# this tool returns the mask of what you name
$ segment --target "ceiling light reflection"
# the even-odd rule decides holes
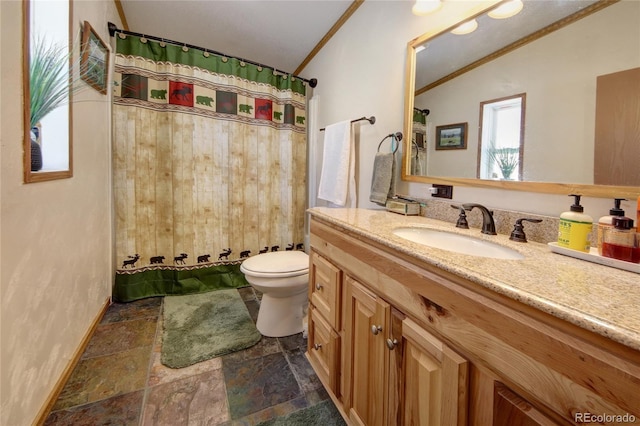
[[[468,21],[458,26],[450,32],[457,35],[461,35],[468,34],[476,30],[478,26],[478,22],[474,19],[469,21]]]
[[[503,19],[511,17],[515,15],[520,12],[523,8],[523,2],[520,0],[512,0],[505,3],[493,10],[488,13],[488,16],[495,19]]]
[[[439,9],[442,4],[440,0],[417,0],[412,8],[412,13],[415,15],[422,16],[433,12]]]

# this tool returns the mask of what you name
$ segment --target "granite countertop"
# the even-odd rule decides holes
[[[460,230],[452,223],[416,216],[405,216],[381,210],[355,209],[338,209],[317,207],[309,210],[311,215],[373,240],[390,248],[409,255],[419,260],[460,276],[494,291],[623,344],[636,350],[640,350],[640,274],[633,273],[554,253],[547,245],[533,242],[521,243],[510,241],[507,235],[492,236],[481,234],[479,229]],[[406,240],[393,234],[393,229],[404,226],[421,226],[463,234],[497,243],[519,251],[526,258],[519,260],[494,259],[461,254],[429,247]]]

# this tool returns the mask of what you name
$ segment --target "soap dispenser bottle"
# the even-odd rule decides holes
[[[603,238],[605,229],[613,227],[613,219],[616,217],[625,217],[625,211],[620,208],[621,204],[621,201],[626,201],[626,199],[620,198],[614,198],[614,208],[610,209],[609,215],[603,216],[598,220],[597,233],[597,245],[598,253],[602,256],[602,250]]]
[[[584,252],[589,252],[590,248],[589,234],[592,230],[593,225],[593,221],[592,217],[584,213],[584,208],[580,204],[581,195],[571,194],[575,199],[574,204],[570,206],[570,211],[564,212],[560,215],[558,238],[558,245],[562,247]]]
[[[613,226],[609,227],[604,230],[603,245],[603,256],[612,258],[623,261],[634,262],[635,233],[633,231],[633,220],[627,217],[615,217],[613,220]]]

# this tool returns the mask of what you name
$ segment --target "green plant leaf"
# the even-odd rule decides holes
[[[496,148],[492,146],[487,151],[488,156],[491,161],[496,163],[500,169],[505,179],[509,178],[513,172],[517,167],[519,163],[519,148]]]
[[[73,78],[75,68],[70,61],[71,53],[66,46],[48,42],[41,36],[35,36],[32,41],[30,60],[30,124],[32,128],[49,113],[68,102],[70,94],[79,90],[80,88],[75,88],[74,83],[78,80]]]

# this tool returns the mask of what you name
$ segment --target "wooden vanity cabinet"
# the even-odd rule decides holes
[[[632,349],[442,270],[335,225],[313,217],[311,222],[310,335],[308,358],[349,425],[461,425],[486,426],[575,425],[580,415],[626,415],[631,424],[640,424],[640,353]],[[333,332],[335,346],[330,353],[331,362],[323,361],[314,352],[314,341]],[[332,308],[319,313],[323,300],[318,293],[329,282],[336,282]]]
[[[309,351],[309,358],[317,373],[330,383],[330,390],[351,424],[376,426],[395,425],[466,425],[467,389],[467,362],[439,340],[362,284],[345,274],[343,284],[342,351],[344,355],[341,365],[335,367],[341,370],[343,385],[343,393],[337,393],[334,378],[327,373],[329,363],[319,358],[323,351],[313,348],[318,340],[324,345],[327,338],[315,337],[321,334],[318,330],[325,321],[312,306]]]

